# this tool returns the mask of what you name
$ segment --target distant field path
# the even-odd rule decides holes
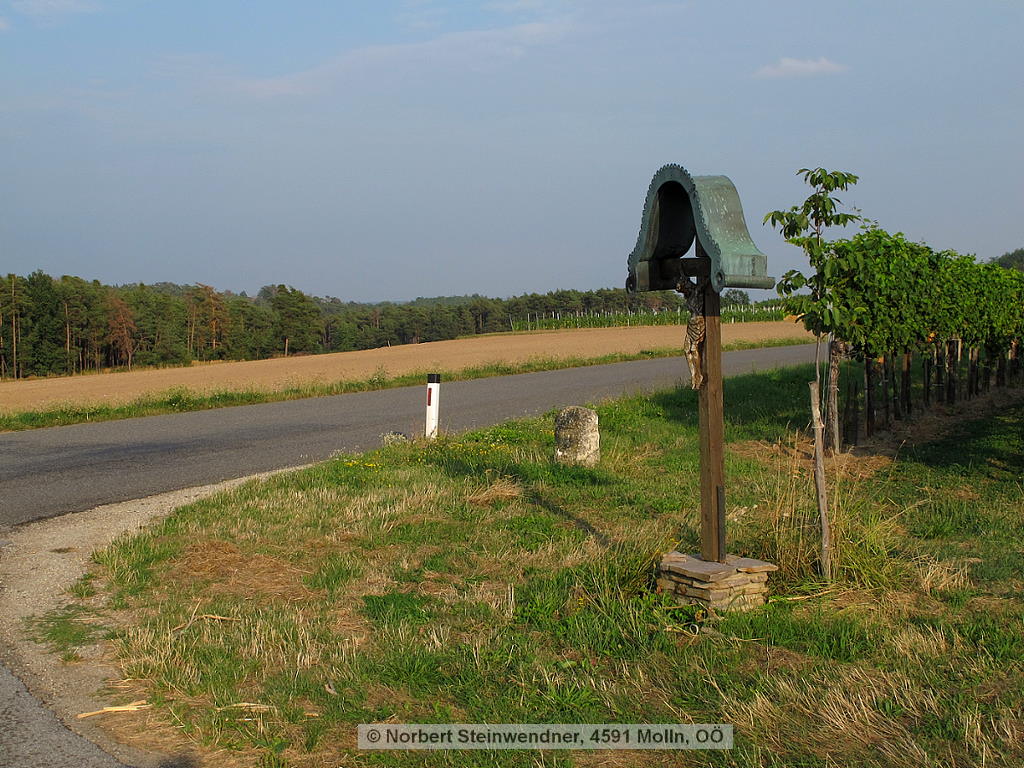
[[[634,354],[651,349],[680,349],[684,331],[683,326],[644,326],[636,327],[560,330],[522,334],[494,335],[358,351],[254,361],[216,363],[179,368],[158,369],[33,380],[0,382],[0,412],[37,410],[61,404],[124,404],[139,397],[181,387],[197,392],[252,389],[271,391],[312,384],[367,379],[383,368],[389,377],[427,370],[455,371],[496,362],[521,363],[542,358],[588,358],[611,354]],[[809,337],[801,325],[781,321],[727,324],[723,326],[723,344]]]

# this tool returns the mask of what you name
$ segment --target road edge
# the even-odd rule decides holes
[[[92,553],[106,546],[120,535],[137,532],[181,506],[236,486],[311,466],[307,464],[97,507],[0,530],[0,662],[24,685],[31,695],[67,729],[118,760],[138,768],[156,768],[170,764],[193,764],[194,755],[171,755],[146,752],[114,740],[99,724],[98,719],[76,720],[78,713],[100,709],[109,703],[98,695],[103,687],[120,677],[112,660],[104,656],[101,642],[82,651],[83,663],[63,663],[57,655],[29,638],[24,620],[63,606],[68,588],[87,572]],[[0,741],[15,736],[6,730]]]

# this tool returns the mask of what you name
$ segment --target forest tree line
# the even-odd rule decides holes
[[[578,313],[632,312],[680,308],[680,297],[672,292],[631,295],[621,289],[563,290],[498,299],[476,295],[417,299],[409,302],[363,303],[311,296],[287,285],[264,286],[255,297],[218,290],[205,284],[183,285],[168,283],[111,286],[73,276],[54,278],[40,270],[25,276],[10,274],[0,280],[0,378],[63,375],[113,368],[187,365],[194,361],[264,359],[272,356],[358,350],[510,330],[513,320]],[[745,293],[737,291],[725,298],[735,303],[750,301]]]

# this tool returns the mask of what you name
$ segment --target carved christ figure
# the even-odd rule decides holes
[[[704,383],[704,375],[701,354],[706,331],[704,311],[704,294],[703,285],[699,279],[695,282],[691,282],[689,278],[684,277],[677,286],[676,290],[683,295],[690,314],[683,349],[691,374],[691,388],[698,391]]]

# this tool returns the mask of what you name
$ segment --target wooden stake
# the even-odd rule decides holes
[[[957,398],[957,340],[951,340],[947,343],[946,358],[946,401],[947,405],[955,405]]]
[[[865,359],[865,436],[869,438],[874,435],[876,426],[875,391],[875,360],[868,354]]]
[[[965,399],[973,399],[976,394],[976,382],[977,376],[976,357],[976,349],[972,347],[968,349],[967,360],[968,358],[966,384],[966,395]]]
[[[831,454],[837,454],[841,452],[841,441],[839,411],[838,406],[839,394],[840,365],[844,350],[844,343],[830,336],[828,347],[829,366],[828,373],[826,412],[827,416],[826,433],[826,450]]]
[[[820,523],[822,572],[826,580],[831,582],[832,578],[831,555],[831,536],[824,464],[823,425],[821,417],[818,382],[813,381],[809,383],[810,391],[813,427],[814,433],[814,474]]]
[[[859,441],[860,425],[860,395],[858,383],[854,380],[852,390],[851,404],[852,412],[852,428],[847,441],[852,445],[857,445]]]
[[[701,479],[701,557],[707,561],[725,562],[725,541],[724,437],[723,386],[722,382],[720,297],[712,288],[709,281],[704,281],[704,296],[705,339],[702,344],[701,360],[704,368],[704,382],[699,392],[699,432]],[[698,255],[701,255],[698,243]]]
[[[896,375],[896,357],[894,353],[889,356],[889,365],[888,369],[889,379],[889,389],[892,402],[892,411],[895,419],[899,420],[903,419],[899,389],[898,390]]]
[[[847,383],[847,393],[843,401],[841,425],[842,425],[842,439],[839,444],[841,448],[843,443],[854,445],[856,439],[853,433],[854,429],[853,424],[853,401],[852,396],[854,382],[851,381]]]
[[[887,354],[882,360],[882,365],[881,372],[882,382],[881,382],[884,419],[884,424],[883,429],[891,429],[892,425],[892,416],[890,396],[890,370],[891,356]]]
[[[901,403],[904,416],[909,417],[912,410],[911,392],[912,380],[912,352],[906,349],[903,355],[902,362],[901,383],[900,387],[901,397]]]
[[[923,404],[925,408],[929,408],[931,403],[932,369],[932,361],[930,356],[925,355],[923,362],[923,378],[924,382],[923,393]]]

